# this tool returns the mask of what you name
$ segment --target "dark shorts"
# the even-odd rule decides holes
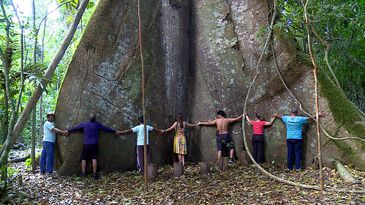
[[[83,144],[83,148],[81,156],[81,159],[79,160],[84,160],[97,159],[98,148],[98,144]]]
[[[217,146],[217,150],[220,151],[229,150],[233,149],[234,146],[233,145],[232,136],[231,138],[230,134],[218,134],[216,137]]]

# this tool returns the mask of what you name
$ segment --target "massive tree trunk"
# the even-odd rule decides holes
[[[272,2],[264,0],[193,0],[160,0],[156,1],[142,0],[142,11],[144,56],[146,60],[147,98],[147,107],[148,119],[153,125],[165,128],[171,124],[178,112],[182,112],[190,121],[214,119],[216,111],[223,108],[230,116],[242,115],[242,106],[245,95],[255,73],[255,68],[263,46],[265,37],[258,34],[268,26]],[[56,113],[56,125],[61,128],[67,128],[87,119],[90,112],[97,113],[99,121],[116,129],[125,129],[137,124],[137,117],[141,114],[140,67],[137,45],[137,17],[135,0],[101,0],[87,27],[67,73],[59,96]],[[259,74],[250,96],[248,111],[261,113],[267,118],[276,112],[287,114],[289,109],[294,106],[299,106],[282,83],[276,70],[272,50],[268,49],[259,68]],[[311,65],[298,56],[295,43],[287,39],[279,38],[274,30],[274,48],[279,68],[290,90],[292,90],[307,111],[314,113],[314,91]],[[320,109],[328,113],[322,123],[328,132],[338,137],[364,137],[364,125],[351,123],[361,117],[341,92],[336,91],[337,87],[330,84],[325,75],[320,73]],[[100,169],[106,171],[135,169],[135,134],[130,134],[120,139],[101,132],[99,151],[99,159]],[[331,159],[337,158],[365,169],[365,159],[362,142],[353,140],[333,141],[322,135],[324,164],[329,166]],[[214,127],[192,128],[187,136],[188,148],[188,159],[192,161],[216,161],[216,140]],[[58,141],[60,173],[67,174],[77,173],[79,169],[78,162],[82,146],[82,133],[67,138],[59,136]],[[286,164],[285,129],[282,122],[278,121],[271,128],[266,129],[266,160],[280,164]],[[150,139],[152,151],[152,162],[160,164],[171,163],[172,149],[171,136],[161,136],[152,135]],[[310,164],[317,154],[314,124],[306,128],[304,140],[304,166]],[[241,137],[240,122],[231,127],[237,155],[244,162],[243,145]],[[350,114],[351,118],[343,113]]]
[[[56,125],[62,128],[67,128],[87,119],[91,112],[96,113],[98,121],[115,129],[125,129],[137,125],[138,117],[142,113],[141,102],[141,77],[138,46],[136,1],[124,0],[117,0],[113,1],[100,1],[96,10],[91,18],[65,77],[59,96],[56,112]],[[148,113],[148,119],[160,126],[165,124],[167,120],[165,112],[169,104],[162,99],[166,99],[164,88],[163,62],[161,58],[162,48],[159,41],[160,31],[159,25],[161,6],[160,1],[141,1],[145,61],[146,85],[146,102]],[[103,170],[130,170],[135,168],[135,139],[134,135],[118,138],[102,133],[100,138],[99,157],[98,166]],[[79,159],[82,147],[82,134],[72,135],[68,138],[58,137],[60,172],[66,174],[79,172]],[[157,163],[165,163],[165,156],[168,156],[166,138],[154,135],[150,135],[151,148],[153,161]]]

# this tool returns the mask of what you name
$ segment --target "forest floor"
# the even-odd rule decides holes
[[[326,192],[321,193],[315,190],[304,189],[280,183],[264,175],[254,165],[230,165],[227,172],[221,172],[213,165],[211,173],[204,175],[199,174],[199,166],[195,164],[188,164],[182,177],[177,178],[173,177],[173,166],[165,166],[158,169],[158,177],[148,182],[148,191],[144,191],[144,177],[137,172],[119,172],[102,174],[100,180],[94,180],[91,176],[84,179],[76,176],[66,177],[55,174],[49,176],[38,173],[31,173],[25,169],[24,163],[12,164],[19,170],[17,174],[22,176],[22,185],[17,178],[10,186],[6,197],[0,203],[21,204],[289,204],[358,204],[365,203],[365,194]],[[277,176],[297,182],[314,185],[318,184],[318,170],[307,169],[301,172],[287,172],[283,168],[267,164],[263,164],[266,169]],[[324,168],[325,186],[335,188],[364,189],[365,179],[365,173],[350,168],[351,173],[363,184],[347,184],[339,176],[336,170]]]

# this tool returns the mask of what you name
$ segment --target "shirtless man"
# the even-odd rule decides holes
[[[229,162],[234,164],[234,148],[232,138],[228,132],[228,126],[229,124],[234,122],[239,121],[242,119],[243,115],[238,116],[240,117],[232,118],[226,118],[226,113],[222,110],[217,111],[217,116],[214,120],[206,122],[198,122],[198,125],[208,125],[208,126],[212,125],[216,125],[217,128],[216,133],[217,150],[218,162],[219,162],[221,157],[223,148],[225,148],[229,150],[230,156]]]

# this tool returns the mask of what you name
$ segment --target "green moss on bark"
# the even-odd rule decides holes
[[[337,123],[341,124],[351,135],[359,137],[364,138],[365,129],[363,125],[354,123],[354,122],[358,121],[362,121],[362,117],[358,111],[354,106],[346,97],[340,89],[336,87],[336,86],[328,77],[324,72],[320,72],[318,76],[319,81],[320,85],[320,91],[321,95],[325,97],[328,101],[330,109]]]
[[[346,97],[343,93],[329,78],[324,72],[320,72],[318,76],[320,87],[320,91],[321,95],[327,99],[331,112],[336,122],[337,123],[343,126],[350,135],[362,138],[364,138],[365,129],[363,125],[353,123],[356,121],[361,121],[362,119],[360,114],[354,106]],[[365,167],[365,161],[361,160],[359,154],[365,150],[365,143],[359,141],[361,144],[360,149],[355,149],[348,144],[343,141],[336,140],[332,140],[335,145],[341,149],[343,158],[358,166],[359,168],[364,169]]]

